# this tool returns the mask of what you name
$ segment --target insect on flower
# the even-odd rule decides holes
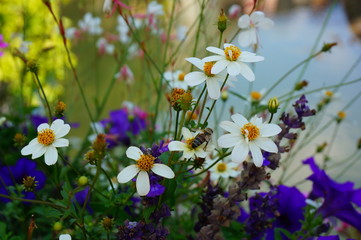
[[[206,149],[206,148],[208,144],[211,139],[213,132],[214,131],[210,128],[206,128],[201,132],[196,135],[192,143],[192,148],[196,148],[206,142],[204,149]]]

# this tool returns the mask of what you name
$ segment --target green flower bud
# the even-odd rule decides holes
[[[80,177],[79,177],[78,181],[78,185],[81,186],[85,186],[88,182],[88,178],[86,176],[82,176]]]
[[[218,17],[218,23],[217,21],[218,29],[221,33],[222,32],[226,30],[228,22],[228,20],[225,14],[224,15],[224,11],[222,8]]]
[[[268,103],[268,109],[270,113],[275,114],[277,111],[279,106],[279,102],[277,98],[275,97],[274,97],[270,99]]]

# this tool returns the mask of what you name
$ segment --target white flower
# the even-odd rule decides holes
[[[250,150],[251,152],[254,164],[258,167],[262,166],[263,162],[263,156],[261,150],[262,149],[268,152],[278,152],[277,146],[269,137],[276,135],[282,130],[278,125],[274,124],[270,124],[262,123],[262,119],[255,116],[249,122],[245,117],[240,114],[236,114],[231,116],[233,122],[229,121],[224,121],[220,123],[220,127],[229,132],[231,132],[222,136],[218,140],[218,144],[220,147],[227,148],[234,147],[231,156],[232,161],[239,163],[243,162],[246,158]]]
[[[154,173],[165,178],[169,179],[174,178],[175,175],[171,168],[166,165],[153,162],[156,158],[149,154],[145,154],[137,147],[132,146],[127,149],[126,153],[127,157],[136,161],[137,163],[129,166],[125,168],[118,174],[117,178],[119,183],[125,183],[131,180],[137,175],[136,183],[136,187],[137,191],[140,196],[144,196],[148,194],[150,190],[150,182],[148,173],[150,170]]]
[[[211,172],[210,178],[212,181],[216,181],[221,177],[223,178],[236,177],[240,174],[238,170],[237,172],[236,170],[239,164],[232,162],[227,163],[220,161],[217,163],[212,167],[208,170]],[[205,168],[208,168],[211,164],[212,166],[213,162],[217,159],[212,160],[208,158],[205,164]]]
[[[228,16],[230,19],[234,19],[238,17],[241,12],[241,6],[237,4],[233,4],[228,10]]]
[[[52,165],[56,163],[58,158],[58,153],[56,147],[66,147],[69,145],[69,141],[63,137],[70,132],[70,124],[64,124],[64,121],[61,119],[57,119],[50,126],[46,123],[40,124],[37,129],[38,133],[37,138],[33,139],[30,143],[21,150],[21,155],[27,155],[32,154],[32,159],[38,158],[44,155],[46,165]]]
[[[72,240],[71,235],[67,234],[62,234],[59,236],[59,240]]]
[[[178,27],[176,31],[176,35],[178,40],[181,41],[182,41],[186,39],[186,35],[188,31],[188,28],[186,26],[182,25]]]
[[[65,29],[65,35],[67,39],[73,39],[77,36],[78,30],[78,29],[74,27],[70,27],[70,28]]]
[[[252,91],[251,90],[250,95],[247,99],[248,101],[252,103],[253,102],[259,102],[262,98],[266,91],[266,89],[264,88],[259,91]],[[264,105],[268,103],[264,101],[263,101],[259,104]]]
[[[88,34],[97,35],[102,34],[103,30],[100,25],[101,23],[101,19],[98,17],[93,17],[91,13],[86,13],[84,16],[84,18],[78,22],[79,27],[84,31],[90,33]]]
[[[218,74],[212,74],[211,71],[215,63],[213,62],[205,62],[200,59],[193,57],[185,59],[188,61],[202,71],[196,71],[189,73],[185,75],[184,79],[187,84],[192,87],[200,84],[206,81],[208,94],[209,94],[210,98],[214,99],[218,99],[220,96],[220,86],[219,82],[220,82],[224,81],[226,76],[225,72],[222,72]]]
[[[241,30],[242,30],[239,35],[238,39],[240,46],[245,47],[258,43],[257,31],[258,27],[260,29],[267,29],[273,26],[273,21],[267,18],[265,18],[264,13],[259,11],[255,11],[257,12],[253,12],[250,16],[246,14],[240,17],[238,21],[238,25]]]
[[[168,82],[170,87],[173,88],[178,88],[182,89],[187,90],[188,86],[188,84],[185,80],[185,73],[180,70],[177,70],[173,72],[172,71],[168,71],[164,73],[164,79]]]
[[[104,13],[109,14],[112,10],[112,0],[105,0],[103,6],[103,11]]]
[[[100,37],[102,38],[99,38],[96,44],[97,48],[98,48],[100,53],[102,53],[113,54],[114,52],[115,47],[114,45],[109,43],[106,38]]]
[[[5,124],[6,118],[7,117],[0,117],[0,127],[4,122]]]
[[[163,5],[157,3],[157,1],[153,1],[149,3],[147,9],[147,13],[150,15],[158,16],[160,15],[164,15],[163,6]]]
[[[254,53],[249,52],[245,51],[242,51],[237,47],[231,44],[224,44],[224,50],[214,47],[207,47],[207,50],[218,55],[215,55],[204,58],[203,61],[207,62],[211,62],[216,61],[210,72],[213,74],[217,74],[226,69],[229,75],[234,76],[240,74],[244,77],[249,81],[255,81],[255,76],[253,72],[249,66],[243,62],[257,62],[265,60],[262,56],[258,56]]]
[[[185,142],[175,141],[170,142],[168,146],[169,150],[172,151],[183,151],[183,157],[186,159],[192,158],[194,156],[202,158],[204,158],[207,156],[207,152],[203,149],[207,146],[207,142],[205,142],[198,146],[194,148],[192,146],[193,141],[197,133],[193,134],[187,128],[183,127],[182,130],[182,134],[185,140]]]

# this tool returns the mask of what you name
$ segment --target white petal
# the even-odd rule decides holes
[[[218,61],[226,58],[224,56],[216,55],[212,55],[214,56],[209,56],[202,59],[203,62],[211,62]]]
[[[46,152],[48,148],[54,148],[50,146],[45,146],[41,144],[36,144],[38,145],[34,145],[33,151],[32,158],[33,159],[39,158],[41,156]]]
[[[45,123],[40,124],[37,128],[38,133],[39,132],[45,129],[46,129],[50,128],[49,124]]]
[[[72,240],[71,235],[67,234],[62,234],[59,236],[59,240]]]
[[[229,121],[222,121],[219,125],[220,127],[229,132],[235,135],[240,135],[240,126],[239,126],[233,122]]]
[[[274,136],[281,132],[282,129],[276,124],[263,124],[260,129],[260,133],[261,137],[267,137]]]
[[[138,160],[141,156],[143,154],[141,150],[138,147],[132,146],[128,148],[126,152],[126,156],[131,159],[136,160]]]
[[[252,13],[250,17],[250,20],[254,23],[252,24],[256,24],[263,20],[265,17],[263,12],[259,11],[256,11]]]
[[[188,148],[184,150],[183,153],[183,158],[188,159],[193,157],[195,153],[195,151]]]
[[[277,146],[271,139],[267,138],[257,138],[254,142],[257,146],[265,151],[270,152],[276,153],[278,152],[278,148]]]
[[[188,85],[193,87],[194,86],[198,85],[204,82],[207,78],[207,76],[202,72],[196,71],[198,72],[192,72],[185,75],[184,80]]]
[[[185,139],[188,139],[193,138],[193,134],[190,132],[188,128],[184,127],[182,129],[182,134]]]
[[[242,163],[246,158],[249,152],[249,148],[247,143],[245,141],[241,141],[243,142],[237,144],[234,148],[231,154],[231,157],[232,161],[238,163]]]
[[[21,152],[22,155],[27,155],[32,154],[34,149],[34,145],[39,144],[37,138],[34,138],[33,140],[29,142],[29,144],[22,149]]]
[[[54,130],[55,136],[56,138],[60,138],[68,134],[71,128],[69,124],[65,124],[63,125],[56,128],[58,129]]]
[[[245,14],[241,16],[238,20],[238,27],[241,28],[248,28],[250,24],[250,19],[249,15]]]
[[[136,165],[130,165],[125,168],[117,175],[117,179],[119,183],[125,183],[129,181],[135,177],[136,175],[140,170],[139,169]]]
[[[215,78],[209,78],[207,81],[207,90],[210,97],[211,98],[215,100],[219,98],[220,96],[220,87],[217,79]]]
[[[227,67],[227,72],[230,74],[228,75],[235,76],[239,74],[241,70],[240,69],[240,65],[236,62],[230,62]]]
[[[150,185],[148,173],[144,171],[140,171],[136,180],[136,187],[137,191],[140,196],[144,196],[148,194],[150,190]]]
[[[179,141],[173,141],[168,144],[168,149],[171,151],[185,151],[187,148],[187,144]]]
[[[61,119],[55,119],[57,120],[53,121],[50,127],[50,129],[51,129],[55,132],[59,130],[64,125],[64,121]]]
[[[231,61],[225,60],[227,59],[223,59],[218,61],[213,65],[213,66],[211,70],[212,75],[213,74],[217,74],[219,73],[227,67],[230,62]]]
[[[58,153],[56,148],[50,146],[49,148],[48,146],[44,156],[45,160],[45,163],[48,165],[52,165],[56,163],[58,158]]]
[[[254,32],[255,31],[245,30],[241,32],[240,32],[238,36],[238,43],[243,47],[247,47],[251,45],[252,44],[254,44],[255,43],[251,40],[255,38],[251,36]]]
[[[265,18],[257,24],[257,27],[260,28],[264,29],[268,29],[272,27],[273,27],[274,23],[271,19]]]
[[[221,48],[211,47],[207,47],[206,50],[210,52],[215,53],[219,55],[225,56],[224,50],[220,49]]]
[[[162,164],[155,163],[152,168],[151,170],[156,174],[158,175],[169,179],[174,178],[175,175],[172,169],[166,165]]]
[[[53,143],[52,145],[55,147],[65,147],[69,146],[69,141],[68,139],[60,138],[58,139],[56,139]]]
[[[259,62],[264,60],[264,57],[260,56],[258,56],[249,52],[242,52],[242,53],[238,59],[238,62]]]
[[[249,81],[251,82],[255,80],[255,76],[253,72],[249,66],[241,62],[238,62],[240,67],[240,71],[241,75]]]
[[[249,123],[248,121],[243,115],[239,114],[235,114],[231,116],[231,118],[238,126],[242,128],[245,124]]]
[[[260,149],[254,142],[250,142],[249,145],[250,150],[252,155],[253,163],[254,161],[255,166],[260,167],[262,166],[263,162],[263,156]]]
[[[203,143],[194,150],[195,153],[194,153],[197,157],[204,158],[207,156],[207,152],[204,149],[207,143]]]
[[[201,59],[194,57],[192,57],[184,59],[191,63],[199,69],[203,71],[204,63]]]
[[[241,137],[239,136],[234,135],[230,134],[224,134],[226,135],[222,135],[217,141],[219,146],[224,148],[228,148],[232,147],[236,145],[241,141],[242,141]]]

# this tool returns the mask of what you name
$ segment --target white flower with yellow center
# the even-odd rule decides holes
[[[232,162],[227,163],[225,162],[220,161],[210,168],[209,171],[211,172],[210,179],[213,181],[217,181],[220,177],[225,178],[236,177],[241,173],[235,169],[237,169],[239,164]],[[205,168],[207,168],[211,165],[213,164],[214,160],[207,160],[205,166]]]
[[[202,158],[204,158],[208,155],[204,148],[206,147],[207,143],[206,141],[199,145],[197,143],[195,148],[193,143],[197,133],[193,134],[187,128],[183,127],[182,130],[183,137],[185,140],[185,142],[177,141],[173,141],[169,143],[168,147],[170,151],[183,151],[183,156],[185,159],[189,159],[193,157],[194,156]]]
[[[212,68],[215,64],[215,62],[205,62],[200,59],[193,57],[185,59],[188,61],[202,71],[197,71],[191,72],[185,75],[184,79],[187,84],[192,87],[204,83],[202,82],[206,82],[207,86],[207,90],[210,97],[210,98],[214,99],[218,99],[220,96],[220,87],[219,82],[225,81],[224,80],[226,76],[225,72],[221,72],[217,74],[212,74],[211,71]]]
[[[247,47],[254,44],[258,44],[258,40],[257,29],[267,29],[271,28],[274,24],[272,20],[267,18],[265,18],[264,13],[259,11],[255,11],[257,12],[254,12],[250,15],[246,14],[241,16],[238,21],[238,25],[241,30],[242,30],[238,37],[238,41],[241,47]]]
[[[69,146],[69,141],[63,137],[70,132],[70,124],[64,124],[64,121],[61,119],[57,119],[50,126],[46,123],[40,124],[37,129],[38,133],[37,138],[33,139],[30,143],[21,150],[21,155],[28,155],[32,154],[32,159],[38,158],[44,155],[46,165],[52,165],[56,163],[58,158],[58,153],[56,147],[65,147]]]
[[[244,62],[256,62],[263,61],[265,57],[258,56],[254,53],[249,52],[245,51],[242,51],[237,47],[231,44],[224,44],[224,50],[214,47],[206,47],[209,52],[219,54],[217,55],[210,56],[203,59],[204,62],[216,62],[212,68],[211,71],[212,74],[217,74],[226,69],[228,74],[232,76],[236,76],[236,75],[240,74],[244,77],[251,82],[255,80],[255,76],[253,72],[249,66]]]
[[[278,152],[277,146],[269,137],[276,135],[281,132],[281,128],[275,124],[270,124],[262,123],[262,119],[255,116],[249,121],[243,116],[240,114],[235,114],[231,116],[233,122],[229,121],[224,121],[220,123],[220,127],[229,132],[229,133],[222,136],[218,139],[218,144],[220,147],[227,148],[234,147],[232,151],[231,156],[232,161],[239,163],[243,162],[246,158],[249,152],[251,152],[254,164],[258,167],[262,166],[263,162],[263,156],[261,150],[262,149],[265,151],[274,153]]]
[[[187,90],[188,86],[188,84],[189,83],[185,82],[185,73],[180,70],[179,70],[172,72],[173,71],[168,71],[164,73],[164,79],[168,82],[170,87],[173,88],[178,88],[182,89]]]
[[[148,194],[150,190],[150,182],[148,173],[151,171],[156,174],[162,177],[170,179],[175,177],[175,175],[171,168],[166,165],[158,163],[155,163],[155,157],[149,154],[144,154],[138,147],[132,146],[127,149],[126,154],[127,157],[136,161],[137,163],[129,166],[125,168],[118,174],[117,178],[119,183],[125,183],[131,180],[137,175],[136,183],[136,187],[137,191],[140,196],[144,196]]]
[[[258,102],[262,99],[264,94],[265,94],[266,90],[267,89],[263,89],[259,91],[251,91],[249,97],[248,96],[247,100],[252,103]],[[260,104],[264,105],[268,103],[266,101],[262,101]]]
[[[72,240],[71,235],[67,234],[62,234],[59,236],[59,240]]]

